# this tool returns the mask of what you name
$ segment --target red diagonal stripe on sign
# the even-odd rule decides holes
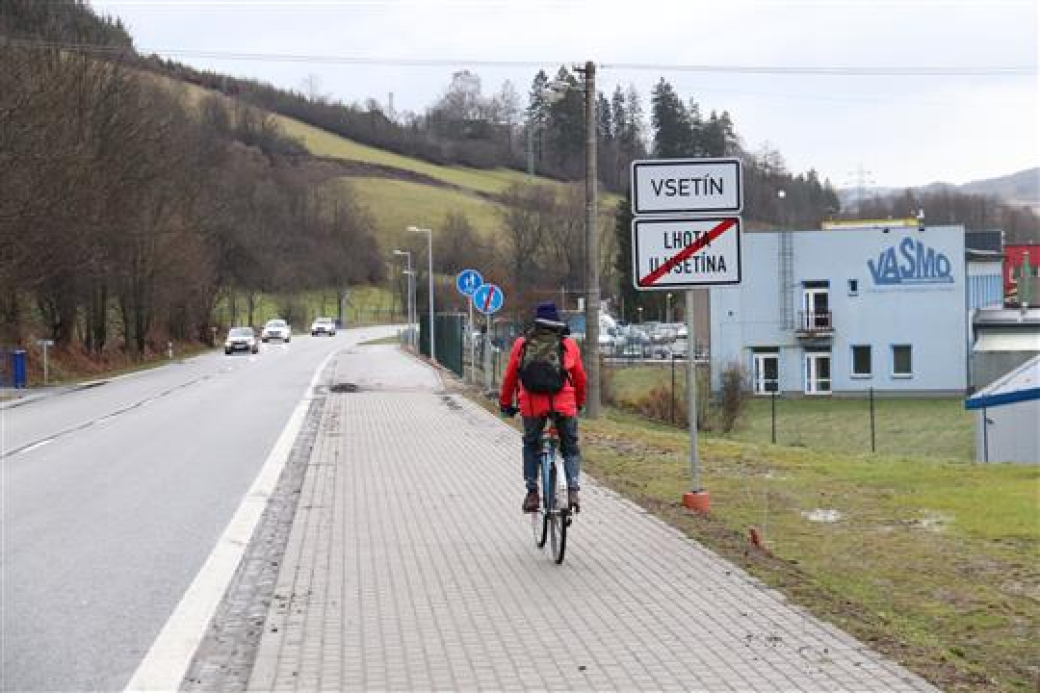
[[[736,225],[737,219],[730,218],[723,221],[712,229],[708,233],[701,236],[693,243],[682,250],[669,260],[647,275],[639,280],[639,286],[650,286],[681,262],[688,258],[720,236],[726,231]]]
[[[489,288],[485,298],[483,309],[485,312],[489,309],[494,293],[494,288]]]

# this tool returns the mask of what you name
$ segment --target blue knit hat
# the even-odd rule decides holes
[[[537,320],[554,323],[560,323],[561,321],[555,303],[551,301],[542,302],[537,305],[535,318]]]

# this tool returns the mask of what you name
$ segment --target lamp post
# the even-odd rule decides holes
[[[414,273],[412,269],[411,256],[411,252],[394,249],[393,254],[399,256],[406,256],[407,260],[407,267],[403,272],[407,277],[407,295],[406,299],[407,307],[408,333],[408,344],[414,347],[413,327],[414,321]]]
[[[430,331],[429,340],[431,361],[436,362],[434,306],[434,287],[432,253],[432,230],[409,226],[408,231],[414,233],[426,233],[428,240],[428,276],[429,282],[428,289],[429,299],[428,297]]]

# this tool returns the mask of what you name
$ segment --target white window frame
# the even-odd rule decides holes
[[[869,379],[873,377],[873,353],[872,346],[868,344],[855,344],[850,346],[850,377],[856,379]],[[870,371],[862,373],[856,371],[855,349],[862,348],[867,349],[870,362]]]
[[[892,344],[890,349],[891,365],[891,377],[897,379],[910,379],[914,377],[914,373],[913,366],[914,360],[912,344]],[[896,373],[896,349],[901,347],[906,347],[909,351],[910,369],[908,373]]]
[[[804,394],[812,396],[828,396],[832,394],[833,380],[833,360],[830,352],[805,352],[803,360],[804,368]],[[818,360],[827,359],[830,375],[824,380],[819,378],[817,374],[818,368]],[[825,381],[826,389],[819,387]]]
[[[771,396],[773,392],[779,393],[780,371],[779,351],[759,351],[752,353],[752,390],[754,395],[759,396]],[[764,377],[765,370],[764,362],[769,359],[773,359],[776,363],[776,378],[773,382],[776,390],[767,390],[766,385],[771,381]]]
[[[830,291],[830,287],[815,286],[811,287],[803,287],[802,309],[804,314],[803,323],[804,328],[809,330],[824,329],[818,324],[819,320],[818,315],[824,312],[831,314],[827,317],[828,326],[832,326],[833,313],[831,309]],[[816,305],[817,301],[817,297],[822,295],[826,297],[826,311],[818,311]]]

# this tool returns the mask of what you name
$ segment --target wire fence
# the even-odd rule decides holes
[[[698,428],[707,434],[739,441],[855,454],[926,457],[965,461],[974,460],[974,424],[960,397],[920,398],[884,396],[869,390],[861,396],[809,396],[798,393],[773,393],[763,396],[744,391],[740,393],[739,409],[730,428],[725,422],[721,393],[711,392],[708,364],[698,362]],[[683,428],[687,425],[685,400],[686,384],[685,361],[632,364],[607,361],[604,369],[605,395],[613,405],[653,421]]]

